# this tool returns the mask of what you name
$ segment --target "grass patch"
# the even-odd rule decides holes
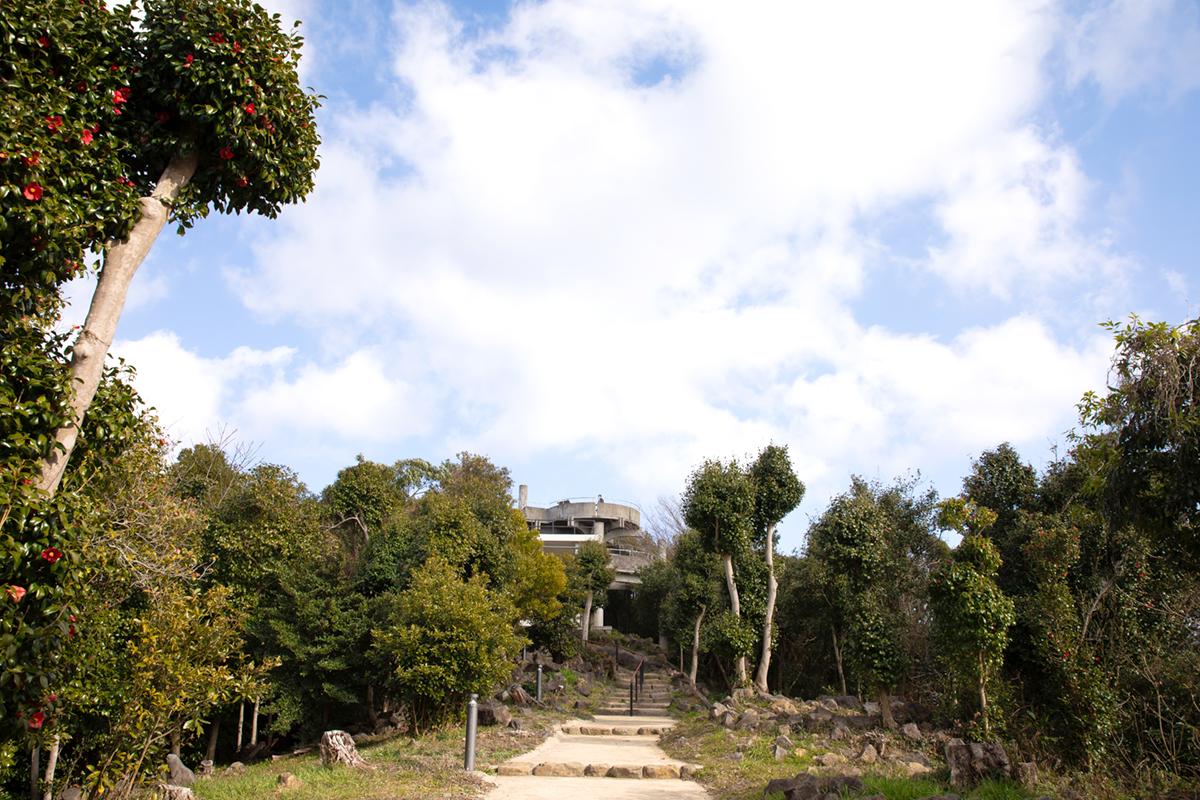
[[[941,793],[946,790],[941,783],[923,778],[892,778],[877,776],[869,776],[863,778],[864,788],[863,796],[868,796],[874,794],[881,794],[890,800],[916,800]]]
[[[478,798],[489,788],[481,780],[463,770],[465,728],[460,725],[431,732],[417,739],[402,736],[360,748],[360,753],[373,768],[369,770],[329,769],[322,766],[316,753],[251,764],[241,776],[219,775],[211,779],[198,781],[194,789],[199,800],[258,800],[263,797],[284,800],[425,800],[429,798]],[[541,743],[549,730],[564,719],[562,712],[527,709],[516,714],[526,731],[480,727],[477,740],[476,763],[478,768],[496,764],[534,748]],[[280,789],[277,784],[278,776],[286,771],[296,775],[304,785],[293,789]]]

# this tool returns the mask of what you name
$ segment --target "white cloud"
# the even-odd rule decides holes
[[[281,347],[264,351],[240,346],[224,358],[205,358],[186,348],[173,332],[159,331],[136,340],[114,342],[112,356],[124,358],[136,368],[135,386],[147,404],[157,409],[160,421],[172,437],[185,443],[205,441],[231,420],[227,405],[231,393],[241,380],[252,380],[267,370],[279,369],[295,355],[293,349]]]
[[[1188,0],[1110,0],[1099,4],[1070,26],[1066,46],[1069,79],[1076,84],[1086,81],[1094,81],[1109,102],[1114,103],[1137,91],[1148,90],[1151,94],[1172,99],[1200,87],[1200,7]]]
[[[1021,316],[943,337],[903,335],[860,324],[851,308],[866,279],[863,263],[888,246],[863,237],[864,222],[902,205],[926,206],[935,243],[922,267],[954,289],[1027,299],[1117,276],[1127,265],[1084,228],[1093,195],[1078,156],[1051,128],[1031,123],[1047,98],[1046,60],[1061,29],[1055,9],[1043,3],[771,4],[552,1],[517,5],[507,26],[471,35],[439,5],[398,6],[394,68],[404,103],[339,109],[326,136],[316,193],[254,242],[255,263],[228,276],[244,303],[257,313],[302,321],[349,353],[332,366],[302,367],[249,391],[240,409],[263,431],[321,430],[356,439],[433,434],[449,453],[463,446],[506,460],[561,452],[601,460],[648,496],[678,489],[683,474],[704,456],[747,452],[772,439],[790,443],[802,472],[830,491],[865,462],[891,474],[916,465],[958,459],[1005,439],[1038,446],[1070,424],[1078,394],[1103,380],[1103,348],[1091,341],[1067,346],[1033,317]]]
[[[279,377],[268,384],[252,390],[241,400],[239,413],[255,430],[267,435],[281,436],[295,430],[314,431],[326,430],[346,438],[394,440],[423,431],[428,425],[432,410],[431,398],[422,397],[417,389],[387,377],[384,362],[371,352],[355,352],[330,370],[310,364],[302,368],[294,378]]]

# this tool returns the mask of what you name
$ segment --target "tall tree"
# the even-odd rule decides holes
[[[786,446],[769,445],[761,451],[748,472],[754,488],[754,516],[756,533],[762,537],[767,569],[767,599],[762,631],[761,653],[755,677],[755,685],[762,692],[768,692],[767,677],[770,666],[773,643],[773,625],[778,585],[775,575],[774,560],[774,548],[777,526],[780,520],[798,506],[804,495],[805,487],[793,470]]]
[[[723,563],[731,613],[735,619],[741,620],[741,607],[734,567],[734,555],[747,550],[753,526],[755,506],[754,487],[742,467],[734,459],[727,462],[708,460],[691,474],[682,502],[685,521],[702,535],[705,548],[721,557]],[[738,655],[735,660],[736,681],[744,684],[747,680],[746,655]]]
[[[841,626],[849,635],[849,646],[859,677],[868,689],[876,693],[885,724],[894,728],[890,702],[891,692],[903,673],[904,655],[896,614],[899,597],[897,575],[899,566],[892,543],[896,524],[881,504],[876,489],[856,476],[848,492],[835,498],[809,531],[809,555],[822,564],[826,575],[834,582],[830,600],[837,603]]]
[[[597,604],[604,605],[604,597],[609,586],[615,578],[615,571],[609,564],[608,552],[602,542],[588,541],[581,544],[568,567],[568,578],[584,599],[581,624],[581,636],[583,643],[589,641],[590,619],[593,606]]]
[[[20,0],[5,8],[4,64],[5,114],[18,114],[0,139],[0,152],[23,154],[19,161],[5,157],[3,169],[18,169],[21,193],[5,195],[5,219],[15,218],[3,241],[7,289],[56,292],[81,267],[86,251],[100,255],[100,274],[87,317],[70,351],[70,416],[54,433],[54,445],[44,457],[38,487],[51,495],[57,490],[104,371],[107,354],[134,275],[168,219],[187,227],[211,210],[277,215],[282,205],[300,200],[312,189],[318,139],[312,118],[318,99],[300,89],[297,71],[301,37],[279,30],[280,21],[249,0],[146,0],[134,15],[132,6],[109,12],[101,4],[59,0]]]
[[[988,690],[1002,661],[1009,629],[1015,621],[1014,605],[995,582],[1002,560],[994,544],[981,533],[996,521],[997,515],[988,509],[957,498],[945,501],[942,508],[941,526],[962,533],[963,538],[948,560],[933,575],[929,586],[938,638],[946,659],[954,674],[961,676],[974,687],[978,701],[982,735],[990,736],[991,719]]]

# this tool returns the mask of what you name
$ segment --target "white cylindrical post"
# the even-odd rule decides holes
[[[478,694],[471,693],[467,708],[466,739],[464,761],[464,769],[469,772],[474,770],[478,704],[477,700]]]

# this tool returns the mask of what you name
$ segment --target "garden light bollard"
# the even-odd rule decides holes
[[[469,772],[474,770],[478,706],[477,700],[478,694],[471,693],[467,708],[466,739],[464,761],[464,769]]]
[[[542,702],[543,686],[543,665],[537,665],[536,682],[536,698],[538,702]]]

